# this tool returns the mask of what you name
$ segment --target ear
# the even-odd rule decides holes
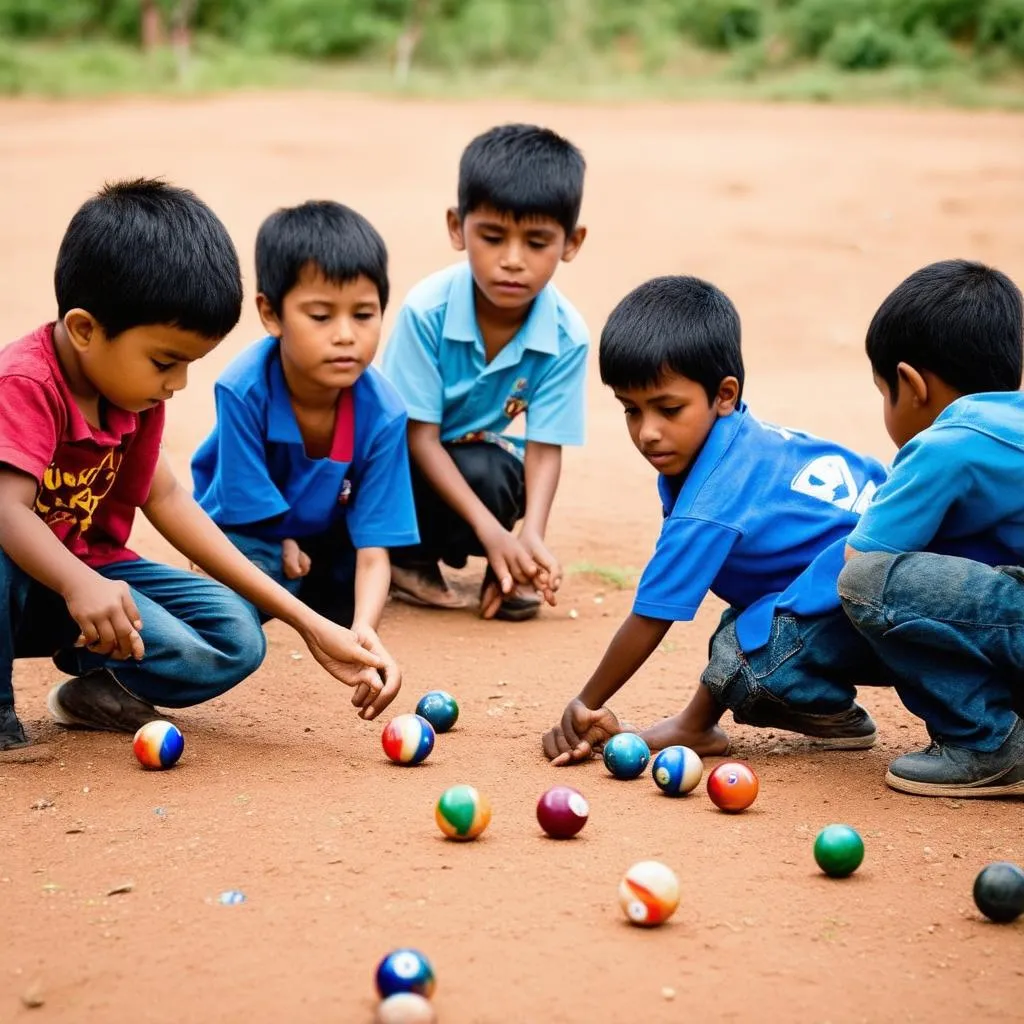
[[[463,229],[463,225],[456,208],[453,207],[448,209],[446,214],[447,226],[451,244],[456,251],[466,251],[465,239]]]
[[[577,226],[573,232],[567,237],[561,260],[564,262],[571,262],[577,255],[587,235],[587,228],[584,226]]]
[[[67,312],[62,320],[69,340],[78,353],[84,353],[90,346],[106,340],[106,333],[94,316],[84,309],[76,308]]]
[[[283,333],[283,328],[280,319],[265,294],[259,293],[256,297],[256,304],[261,321],[268,334],[280,339]]]
[[[906,363],[901,362],[897,366],[897,374],[901,394],[904,388],[908,389],[915,404],[922,407],[928,404],[929,396],[929,389],[927,381],[915,368]]]
[[[727,376],[720,382],[718,391],[712,404],[718,417],[728,416],[734,412],[739,401],[740,391],[738,379],[734,376]]]

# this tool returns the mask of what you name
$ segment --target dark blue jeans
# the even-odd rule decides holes
[[[0,550],[0,704],[14,705],[12,674],[15,658],[51,657],[59,670],[73,677],[97,668],[108,668],[125,689],[152,704],[174,709],[206,702],[232,688],[260,667],[266,652],[266,639],[251,606],[224,586],[205,577],[146,560],[117,563],[98,570],[105,578],[127,582],[144,623],[140,634],[146,649],[142,661],[120,661],[72,646],[80,631],[59,595],[30,578]]]
[[[771,721],[771,706],[781,704],[812,714],[830,714],[851,707],[858,685],[888,685],[892,678],[867,641],[856,630],[841,609],[828,615],[805,617],[781,613],[775,615],[769,642],[755,652],[744,653],[738,642],[735,625],[738,611],[728,608],[709,644],[709,663],[701,678],[720,706],[730,709],[738,723],[760,725]]]
[[[890,554],[872,553],[853,557],[839,577],[839,589],[846,614],[888,669],[903,704],[925,722],[931,737],[983,753],[999,748],[1014,726],[1024,705],[1024,567],[992,567],[967,559],[927,553]]]
[[[281,542],[263,539],[235,531],[225,531],[226,535],[244,555],[260,569],[318,613],[343,626],[350,627],[353,621],[355,593],[355,564],[356,554],[346,530],[340,525],[329,533],[296,539],[299,546],[311,558],[311,570],[307,576],[297,579],[288,579],[283,570]],[[257,612],[262,622],[268,617]]]

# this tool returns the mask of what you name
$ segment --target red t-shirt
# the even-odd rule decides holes
[[[31,475],[39,483],[34,509],[63,544],[85,563],[93,567],[139,558],[126,547],[136,509],[147,500],[158,460],[164,422],[163,404],[138,414],[108,405],[103,406],[104,428],[91,427],[76,403],[61,368],[54,345],[52,322],[0,350],[0,462]]]

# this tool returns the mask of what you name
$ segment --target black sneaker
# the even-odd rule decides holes
[[[17,749],[31,745],[16,714],[13,705],[0,705],[0,751]]]
[[[877,738],[877,730],[874,721],[866,710],[856,702],[842,711],[829,714],[814,714],[800,711],[776,699],[759,699],[738,714],[734,713],[734,719],[740,724],[745,724],[797,733],[816,741],[816,745],[823,749],[834,750],[859,750],[872,748]]]
[[[968,798],[973,797],[1024,796],[1024,723],[1019,717],[1007,740],[995,751],[983,753],[934,741],[927,749],[901,756],[891,763],[886,776],[886,783],[892,788],[902,792],[924,796]]]
[[[58,684],[50,691],[47,701],[48,710],[57,723],[69,727],[133,733],[146,723],[162,717],[156,708],[127,691],[109,670],[98,669]]]

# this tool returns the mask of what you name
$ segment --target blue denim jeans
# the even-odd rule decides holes
[[[226,535],[251,562],[318,613],[345,627],[351,626],[354,614],[355,586],[355,551],[345,529],[340,526],[331,532],[297,540],[300,547],[311,558],[311,570],[307,576],[297,579],[288,579],[283,570],[281,542],[263,539],[235,531],[225,531]],[[260,621],[266,621],[268,617],[257,611]]]
[[[142,661],[120,661],[72,646],[80,631],[59,595],[30,578],[0,550],[0,704],[14,705],[12,674],[15,658],[51,657],[59,670],[73,677],[98,668],[108,668],[128,691],[154,705],[171,708],[187,707],[207,701],[234,687],[259,667],[266,653],[266,639],[251,606],[223,585],[199,575],[146,560],[117,563],[98,570],[103,577],[128,583],[144,624],[140,633],[146,649]]]
[[[826,615],[810,617],[776,613],[768,643],[754,652],[744,652],[738,642],[735,624],[738,612],[731,608],[726,611],[709,645],[709,663],[701,678],[720,706],[731,710],[737,723],[759,725],[771,720],[768,711],[779,703],[813,714],[831,714],[851,707],[858,685],[888,685],[890,681],[884,665],[841,610]]]
[[[851,559],[839,577],[839,590],[847,615],[891,672],[892,681],[906,707],[925,722],[931,736],[957,746],[986,753],[999,748],[1014,726],[1024,703],[1024,567],[992,567],[967,559],[928,553],[891,554],[870,552]]]

